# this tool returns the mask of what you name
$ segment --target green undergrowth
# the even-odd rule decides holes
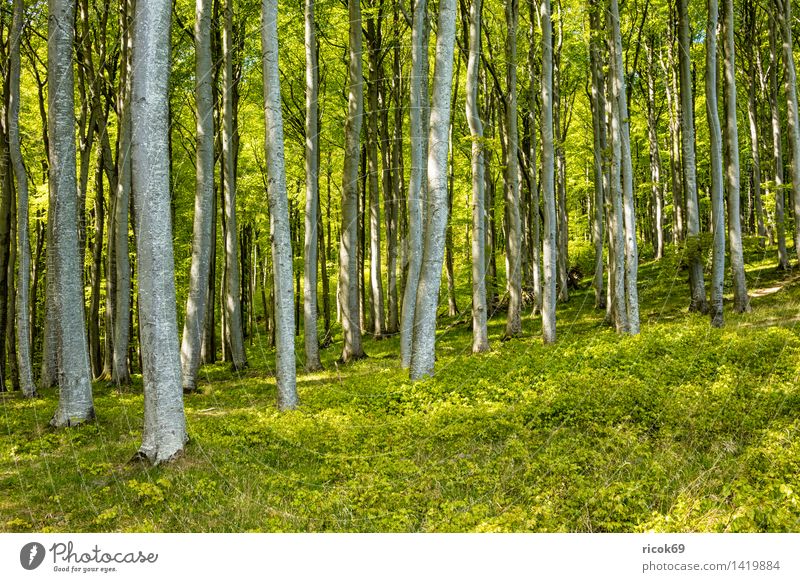
[[[526,317],[522,337],[501,343],[505,313],[496,312],[490,323],[492,353],[472,356],[468,316],[441,319],[435,378],[412,384],[399,368],[397,338],[365,342],[369,359],[338,367],[339,343],[323,350],[324,372],[298,375],[300,410],[284,413],[275,411],[274,355],[257,336],[249,350],[250,368],[234,374],[223,365],[208,366],[201,372],[200,393],[185,397],[190,440],[184,457],[167,466],[153,468],[129,462],[141,439],[142,413],[141,379],[124,394],[99,383],[95,389],[97,422],[58,432],[47,427],[58,396],[52,389],[28,402],[15,393],[0,395],[0,531],[796,531],[800,530],[800,388],[800,282],[794,273],[776,273],[773,256],[753,247],[748,254],[748,281],[754,312],[736,316],[726,294],[726,327],[712,330],[706,316],[688,313],[687,274],[678,253],[640,267],[642,334],[623,338],[605,325],[589,288],[578,290],[558,311],[558,344],[542,346],[539,318]],[[460,303],[468,305],[468,278],[460,277]]]

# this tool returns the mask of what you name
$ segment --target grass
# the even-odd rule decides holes
[[[143,421],[140,379],[126,394],[98,384],[95,388],[97,422],[74,429],[54,431],[47,427],[58,397],[53,389],[31,402],[14,393],[0,394],[0,531],[799,531],[800,445],[796,436],[800,427],[800,284],[794,274],[774,271],[775,257],[750,246],[748,254],[748,281],[754,312],[735,316],[726,302],[726,327],[712,330],[706,317],[687,313],[688,287],[676,255],[640,268],[642,335],[622,338],[603,324],[603,314],[594,310],[592,290],[580,290],[558,311],[558,344],[542,346],[539,318],[525,318],[525,336],[502,344],[504,314],[495,314],[490,323],[491,353],[473,357],[467,318],[441,319],[435,378],[411,385],[398,366],[398,340],[365,341],[369,359],[337,368],[340,344],[323,350],[324,372],[299,376],[300,410],[277,413],[271,354],[263,337],[254,337],[248,370],[236,375],[220,364],[202,369],[201,393],[185,397],[190,440],[185,457],[168,466],[153,468],[128,461],[139,446]],[[468,278],[461,278],[461,305],[468,305]]]

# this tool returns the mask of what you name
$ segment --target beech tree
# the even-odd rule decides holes
[[[432,93],[428,142],[428,199],[426,211],[425,236],[419,285],[417,289],[411,369],[410,376],[413,381],[433,374],[435,358],[435,346],[436,316],[443,261],[448,209],[447,161],[448,157],[448,134],[450,123],[456,13],[456,0],[440,0],[433,88]]]
[[[114,305],[117,316],[113,320],[113,346],[112,379],[117,386],[127,385],[130,381],[130,372],[128,357],[130,333],[131,281],[131,273],[129,253],[129,211],[132,180],[131,159],[131,136],[132,132],[131,103],[133,36],[133,0],[123,0],[120,16],[121,40],[120,57],[121,67],[117,108],[119,128],[117,143],[117,188],[114,209],[114,223],[113,228],[115,275],[114,280]]]
[[[304,294],[303,308],[304,312],[304,320],[303,324],[306,360],[305,367],[307,371],[316,371],[322,369],[319,352],[319,343],[317,331],[317,237],[319,194],[319,122],[318,93],[319,73],[314,13],[315,9],[315,0],[306,0],[305,5],[306,102],[305,137],[306,143],[305,152],[306,188],[305,213],[304,280],[303,284]]]
[[[603,310],[606,306],[606,298],[603,281],[603,263],[604,231],[603,226],[604,204],[608,189],[607,171],[607,138],[605,112],[606,112],[605,87],[601,46],[601,13],[599,0],[593,0],[590,4],[590,38],[591,100],[593,136],[594,204],[594,213],[592,217],[592,234],[595,251],[595,271],[593,282],[595,293],[595,307]]]
[[[56,427],[74,426],[94,418],[94,412],[84,317],[81,260],[78,242],[78,217],[76,181],[76,154],[74,112],[74,75],[72,58],[74,37],[75,7],[71,0],[49,0],[48,70],[48,97],[50,196],[50,241],[52,256],[48,276],[53,309],[46,315],[53,318],[58,365],[59,405],[50,423]]]
[[[212,6],[210,0],[197,0],[194,32],[196,56],[195,60],[197,113],[196,182],[190,279],[181,349],[183,391],[190,392],[195,390],[197,373],[200,363],[202,332],[208,306],[208,297],[214,210],[214,129],[212,75],[211,26]]]
[[[733,0],[723,0],[724,12],[722,29],[724,36],[723,48],[724,60],[724,73],[723,77],[725,112],[725,146],[726,162],[725,183],[727,190],[728,229],[734,296],[734,310],[738,313],[750,311],[750,305],[746,285],[740,213],[740,172],[737,112],[735,51],[734,32],[735,22]]]
[[[295,329],[292,277],[292,250],[289,225],[289,217],[285,170],[285,161],[283,137],[283,121],[281,108],[277,21],[277,0],[262,0],[262,35],[266,136],[266,161],[268,169],[268,193],[270,213],[270,233],[272,241],[273,283],[275,291],[276,359],[276,377],[278,396],[278,407],[283,410],[296,408],[297,404],[294,333]]]
[[[550,0],[540,0],[540,20],[542,32],[541,48],[542,46],[541,127],[542,155],[541,188],[544,211],[543,240],[543,280],[542,321],[543,339],[545,343],[553,343],[556,339],[556,255],[557,251],[556,240],[556,218],[554,180],[553,102],[553,60],[551,6]]]
[[[778,97],[778,67],[777,36],[775,18],[770,23],[769,37],[770,63],[769,73],[770,81],[770,91],[769,95],[773,148],[775,207],[775,219],[777,244],[778,270],[787,270],[789,266],[785,232],[784,209],[785,194],[784,187],[784,168],[782,148],[782,129]]]
[[[690,291],[691,295],[690,310],[705,313],[708,309],[705,294],[702,254],[700,246],[700,220],[697,194],[696,171],[695,140],[690,51],[688,0],[678,0],[678,43],[680,82],[682,160],[682,174],[687,217],[687,251],[690,273]]]
[[[21,42],[24,14],[24,0],[14,0],[12,23],[10,34],[9,67],[8,139],[10,156],[18,198],[17,211],[17,251],[19,259],[19,273],[18,294],[16,300],[16,323],[18,370],[20,388],[26,397],[36,396],[36,390],[33,380],[31,357],[30,302],[29,295],[31,255],[28,228],[28,177],[24,164],[20,145],[19,122],[20,96]]]
[[[711,324],[716,327],[723,326],[723,286],[725,258],[725,218],[723,200],[722,140],[717,105],[717,46],[718,4],[717,0],[708,0],[708,17],[706,33],[706,106],[710,135],[711,191],[713,230],[713,262],[711,280],[711,295],[710,308]]]
[[[782,41],[785,89],[787,108],[787,123],[789,135],[789,142],[792,153],[791,171],[792,175],[792,194],[795,228],[794,234],[795,252],[800,259],[800,115],[798,111],[797,80],[794,58],[794,48],[792,36],[791,0],[773,0],[775,9],[774,11],[780,31]]]
[[[538,9],[537,0],[528,0],[529,15],[530,45],[528,53],[528,71],[530,75],[530,80],[528,100],[529,138],[528,162],[530,198],[529,205],[530,227],[530,266],[531,284],[533,296],[533,314],[541,313],[542,297],[541,254],[541,234],[540,197],[538,175],[538,141],[536,117],[537,101],[536,81],[538,74],[536,62],[538,52],[535,40],[535,32],[537,28],[537,19]]]
[[[506,5],[506,24],[507,28],[506,45],[507,94],[505,100],[505,120],[507,140],[506,149],[506,198],[508,229],[506,260],[509,300],[506,329],[505,333],[506,337],[513,337],[521,333],[522,283],[521,269],[522,251],[522,242],[520,218],[520,171],[518,157],[519,145],[518,141],[517,80],[516,69],[517,43],[516,39],[519,15],[518,0],[507,0]]]
[[[625,243],[625,262],[624,269],[625,293],[627,316],[626,331],[632,334],[639,334],[638,268],[638,250],[636,228],[635,208],[633,196],[633,170],[632,166],[627,99],[627,93],[623,60],[618,5],[617,0],[610,0],[610,13],[612,44],[612,107],[618,110],[619,130],[619,143],[621,150],[621,170]]]
[[[341,208],[341,231],[338,303],[340,307],[344,341],[342,361],[348,362],[365,356],[361,343],[361,336],[357,254],[358,238],[358,214],[360,138],[363,113],[362,39],[360,0],[348,0],[349,27],[349,70],[348,111],[345,129],[345,148]]]
[[[490,350],[488,339],[487,320],[485,246],[486,237],[485,230],[485,192],[483,128],[478,101],[479,77],[481,42],[481,20],[482,4],[481,0],[472,0],[469,15],[469,53],[467,73],[466,106],[466,113],[472,140],[471,150],[472,190],[472,237],[471,242],[472,296],[473,354]]]
[[[402,368],[410,368],[415,330],[415,314],[423,248],[423,209],[425,205],[424,197],[426,190],[424,183],[427,172],[427,143],[426,110],[428,99],[427,63],[428,57],[428,32],[426,0],[415,0],[412,27],[409,122],[410,126],[410,145],[411,167],[408,189],[408,252],[408,265],[402,306],[400,352]]]
[[[152,0],[136,3],[133,36],[132,83],[131,113],[132,117],[131,158],[136,223],[139,290],[139,324],[142,352],[142,373],[144,389],[144,433],[139,455],[156,464],[171,460],[182,453],[188,439],[183,406],[181,372],[177,325],[171,216],[169,207],[170,191],[168,88],[169,84],[171,4],[168,0]]]
[[[230,357],[234,370],[240,370],[246,366],[246,355],[244,350],[240,290],[240,273],[238,232],[236,207],[237,183],[235,160],[237,141],[234,134],[234,116],[233,27],[233,0],[225,0],[224,23],[222,30],[223,55],[222,82],[222,146],[225,226],[224,231],[225,267],[225,316],[224,320],[225,342],[230,351]]]

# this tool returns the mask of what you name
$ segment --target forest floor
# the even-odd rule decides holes
[[[238,374],[221,364],[202,369],[201,393],[185,397],[190,439],[184,458],[157,469],[129,461],[140,444],[143,420],[141,380],[123,394],[104,384],[95,385],[96,423],[57,432],[47,426],[57,401],[56,390],[46,390],[41,398],[26,402],[17,392],[0,395],[0,531],[652,531],[799,531],[800,523],[800,278],[774,270],[775,256],[748,247],[748,286],[753,294],[751,314],[734,315],[727,295],[724,329],[711,329],[707,317],[689,313],[687,276],[674,255],[640,268],[641,335],[622,338],[604,324],[587,284],[558,309],[558,344],[542,346],[539,318],[526,317],[522,338],[501,343],[505,314],[499,313],[489,322],[493,352],[473,357],[468,316],[441,319],[435,378],[412,385],[398,365],[398,338],[365,342],[368,359],[337,368],[340,343],[322,351],[326,372],[297,376],[301,406],[296,412],[277,413],[271,352],[262,333],[249,348],[250,367]],[[462,307],[468,305],[468,276],[460,288]]]

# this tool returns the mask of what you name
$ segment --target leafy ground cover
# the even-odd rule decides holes
[[[248,370],[236,375],[222,364],[205,368],[200,393],[185,397],[190,440],[185,457],[168,466],[153,468],[129,461],[140,443],[142,422],[141,380],[124,394],[100,383],[95,386],[97,422],[73,430],[52,431],[47,424],[58,399],[54,389],[29,402],[14,393],[0,394],[0,531],[800,531],[800,387],[800,278],[774,270],[775,257],[752,246],[748,255],[748,282],[754,311],[738,316],[726,311],[726,328],[711,329],[705,316],[687,313],[686,274],[677,255],[641,266],[640,281],[643,326],[640,337],[620,337],[605,325],[588,288],[577,292],[558,312],[559,340],[555,346],[541,345],[539,318],[526,318],[524,337],[501,343],[504,313],[491,319],[492,353],[473,357],[467,316],[441,320],[436,378],[412,384],[398,367],[398,339],[365,342],[370,358],[342,368],[336,365],[340,344],[322,351],[326,372],[299,376],[300,410],[277,413],[271,354],[262,336],[253,339]],[[468,305],[468,278],[462,277],[461,304]]]

